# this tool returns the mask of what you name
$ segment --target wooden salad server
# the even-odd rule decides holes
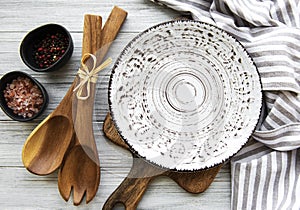
[[[97,148],[94,137],[92,120],[96,83],[90,83],[90,96],[85,100],[78,100],[74,94],[73,112],[74,111],[74,126],[76,133],[75,137],[76,141],[75,145],[66,156],[58,175],[58,186],[60,193],[65,200],[68,201],[73,188],[73,201],[74,205],[79,205],[83,199],[84,195],[86,195],[86,203],[90,202],[93,199],[97,192],[100,180],[100,166]],[[117,35],[127,15],[127,12],[115,6],[101,31],[102,24],[102,20],[100,16],[90,15],[85,15],[84,24],[83,46],[82,53],[83,57],[87,53],[91,53],[95,55],[97,60],[97,67],[105,56],[108,50],[110,45]],[[87,60],[87,65],[91,65],[90,60]],[[83,93],[84,96],[87,93]],[[78,83],[80,82],[78,78]]]
[[[74,121],[76,144],[67,155],[66,159],[59,172],[58,177],[58,185],[60,193],[65,200],[68,200],[72,189],[73,189],[73,201],[75,205],[79,205],[83,197],[86,192],[87,203],[94,197],[97,191],[100,180],[100,170],[98,153],[93,133],[92,119],[95,89],[95,83],[92,83],[90,89],[91,93],[90,97],[85,100],[76,99],[76,93],[73,97],[73,100],[76,100],[76,107],[72,107],[76,113],[73,119]],[[84,20],[83,45],[82,50],[82,56],[86,53],[95,54],[97,50],[101,47],[101,39],[102,19],[100,16],[90,15],[85,15]],[[77,86],[80,82],[80,78],[79,77]]]

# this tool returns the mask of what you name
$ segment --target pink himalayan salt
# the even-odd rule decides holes
[[[13,114],[14,113],[24,118],[31,117],[38,113],[42,106],[43,102],[43,96],[40,89],[28,78],[22,77],[17,77],[19,78],[13,80],[11,84],[7,84],[6,88],[4,91],[4,97],[6,101],[9,108],[13,110]]]

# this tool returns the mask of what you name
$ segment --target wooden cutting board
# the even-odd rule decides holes
[[[167,170],[153,165],[141,158],[139,158],[134,154],[132,152],[133,158],[133,164],[131,169],[128,175],[120,185],[111,195],[107,200],[103,207],[104,210],[114,209],[115,204],[120,203],[124,204],[126,210],[134,210],[137,206],[147,188],[148,184],[154,179],[159,176],[167,176],[173,180],[181,187],[188,192],[193,193],[200,193],[205,191],[209,186],[212,182],[219,171],[223,164],[218,165],[212,168],[204,170],[192,172],[179,172]],[[104,121],[103,130],[107,138],[114,143],[119,146],[125,149],[129,150],[128,146],[123,140],[120,136],[112,120],[110,113],[108,113]]]

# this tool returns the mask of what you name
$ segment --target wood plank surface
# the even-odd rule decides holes
[[[0,15],[0,76],[7,72],[16,70],[25,72],[30,74],[41,82],[47,90],[50,98],[48,107],[42,115],[33,121],[24,123],[13,121],[0,110],[0,209],[100,209],[108,197],[122,181],[129,171],[132,163],[132,158],[130,153],[114,145],[105,138],[102,129],[102,124],[108,110],[107,93],[108,82],[112,66],[101,72],[99,78],[97,86],[96,101],[94,112],[94,129],[101,165],[101,176],[100,185],[96,197],[88,204],[83,203],[77,207],[73,206],[72,201],[66,202],[60,196],[57,186],[57,173],[42,177],[31,174],[23,167],[21,156],[22,148],[25,140],[32,130],[49,114],[56,108],[70,86],[73,80],[80,63],[82,40],[83,17],[86,13],[101,15],[104,23],[115,4],[128,12],[128,17],[119,34],[108,53],[114,61],[127,43],[139,33],[151,26],[180,16],[181,15],[169,9],[157,5],[148,0],[75,0],[71,1],[65,0],[46,0],[42,1],[24,0],[5,1],[1,0]],[[152,182],[137,208],[142,210],[165,209],[230,209],[230,168],[227,163],[221,170],[212,184],[207,191],[201,194],[191,194],[186,192],[170,179],[166,177],[160,177]],[[61,69],[55,72],[47,73],[35,73],[24,65],[19,55],[19,48],[21,41],[28,31],[47,23],[57,23],[66,27],[71,33],[74,43],[74,52],[69,62]]]

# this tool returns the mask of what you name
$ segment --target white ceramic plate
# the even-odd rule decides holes
[[[259,118],[262,101],[262,95],[260,79],[255,65],[240,43],[223,31],[211,25],[194,21],[171,21],[150,28],[133,39],[125,48],[114,65],[110,81],[109,94],[110,111],[120,134],[135,153],[151,162],[165,168],[181,171],[187,171],[205,169],[221,163],[237,153],[248,140],[254,129]]]

